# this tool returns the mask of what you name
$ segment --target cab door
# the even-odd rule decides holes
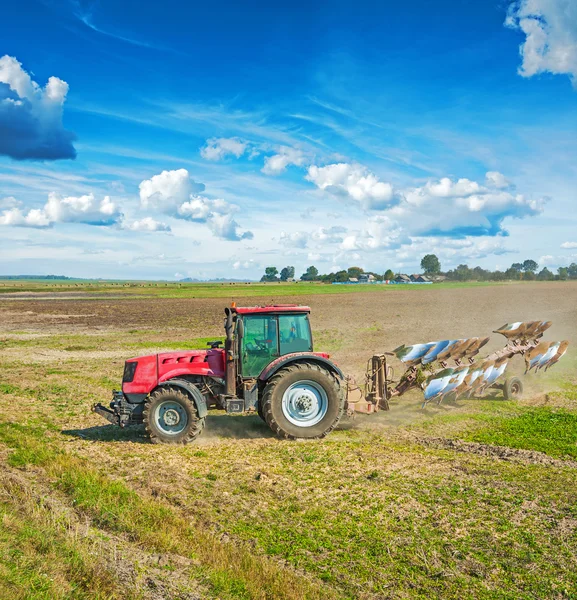
[[[277,315],[245,315],[243,318],[243,333],[241,343],[241,371],[243,377],[257,377],[268,364],[279,357],[278,326]]]

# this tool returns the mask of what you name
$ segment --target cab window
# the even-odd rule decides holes
[[[244,317],[244,328],[241,353],[242,359],[242,372],[243,376],[248,377],[258,376],[267,365],[279,356],[278,344],[277,320],[275,315],[251,315]]]
[[[279,315],[278,319],[279,327],[279,339],[280,355],[283,355],[295,352],[308,352],[313,350],[309,320],[307,314],[299,314],[295,315],[288,314],[286,315]]]

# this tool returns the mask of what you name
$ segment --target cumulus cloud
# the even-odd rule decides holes
[[[310,234],[306,232],[302,231],[298,231],[289,233],[282,231],[280,235],[279,243],[287,247],[296,248],[306,248],[310,238]]]
[[[152,209],[167,213],[174,212],[184,203],[188,201],[192,195],[204,191],[205,187],[203,184],[195,182],[190,176],[186,169],[179,169],[170,171],[166,170],[148,180],[142,181],[139,186],[141,206],[145,209]]]
[[[245,261],[239,260],[235,261],[232,266],[233,266],[233,269],[238,270],[243,270],[250,269],[254,267],[258,266],[253,259],[250,259]]]
[[[15,207],[4,210],[0,216],[0,225],[7,225],[23,227],[43,228],[52,226],[56,223],[81,223],[99,226],[111,225],[119,222],[122,217],[121,212],[109,196],[105,196],[100,202],[92,194],[76,197],[65,197],[53,192],[49,194],[47,203],[40,209],[31,209],[26,211],[19,207]]]
[[[485,177],[486,185],[490,187],[494,187],[500,189],[504,189],[509,187],[512,185],[509,181],[504,175],[499,172],[495,171],[488,171]]]
[[[238,158],[244,154],[249,144],[235,137],[233,138],[211,138],[206,141],[206,145],[201,148],[200,152],[202,157],[207,160],[214,161],[222,160],[228,155],[233,155]]]
[[[68,90],[68,83],[56,77],[50,77],[44,88],[34,81],[15,58],[7,55],[0,58],[0,155],[6,155],[17,160],[32,159],[46,160],[71,159],[76,158],[76,152],[73,146],[75,136],[72,132],[65,130],[62,121],[63,107]]]
[[[566,249],[573,249],[577,248],[577,242],[565,242],[561,244],[561,248]]]
[[[405,244],[411,244],[410,239],[404,230],[387,216],[377,215],[369,218],[365,229],[357,233],[350,234],[345,237],[340,245],[341,249],[346,251],[359,250],[373,251],[377,250],[398,248]]]
[[[445,178],[438,181],[431,181],[420,187],[406,189],[398,193],[402,201],[390,210],[390,215],[405,226],[412,235],[481,236],[507,235],[502,226],[503,220],[508,217],[519,218],[534,216],[542,212],[546,198],[534,199],[502,189],[506,179],[500,174],[490,171],[486,177],[484,186],[464,178],[456,181]]]
[[[158,221],[150,217],[145,217],[139,220],[129,221],[122,221],[122,229],[138,232],[170,232],[171,230],[170,226],[163,222]]]
[[[310,165],[306,179],[317,185],[319,189],[327,191],[335,195],[351,199],[357,202],[365,209],[379,210],[389,207],[394,201],[394,192],[391,184],[383,182],[366,168],[358,164],[336,163],[321,167]]]
[[[152,209],[175,218],[206,224],[216,237],[231,241],[237,241],[254,238],[251,231],[239,232],[240,227],[232,215],[238,211],[238,207],[221,199],[212,199],[198,194],[204,190],[204,185],[193,180],[186,168],[172,171],[164,171],[148,180],[142,181],[139,186],[141,206],[145,209]]]
[[[522,31],[526,39],[520,47],[520,53],[522,60],[519,72],[523,77],[528,77],[545,72],[568,75],[577,88],[577,2],[573,0],[517,0],[510,5],[505,23],[509,27]]]
[[[313,240],[322,243],[340,243],[344,240],[344,235],[347,231],[347,228],[342,226],[333,226],[328,228],[321,227],[316,230],[312,232],[311,236]]]
[[[266,157],[262,172],[268,175],[278,175],[285,171],[289,165],[302,166],[305,161],[305,155],[301,150],[285,146],[281,146],[277,154]]]

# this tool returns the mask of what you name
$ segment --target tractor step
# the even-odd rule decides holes
[[[244,399],[239,398],[235,397],[223,397],[223,403],[226,413],[243,413],[245,410],[245,403]]]

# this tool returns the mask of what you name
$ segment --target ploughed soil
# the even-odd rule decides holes
[[[368,358],[374,353],[392,350],[400,345],[438,340],[490,335],[493,330],[508,322],[540,319],[553,321],[552,327],[545,335],[545,339],[568,339],[573,343],[577,342],[577,282],[537,282],[531,283],[478,287],[449,288],[437,287],[403,288],[399,287],[383,289],[381,293],[367,292],[280,298],[279,303],[308,304],[311,308],[316,350],[327,350],[346,371],[360,375]],[[0,296],[0,333],[87,334],[141,330],[162,334],[163,339],[183,340],[204,337],[222,338],[223,310],[234,299],[162,298],[113,298],[39,300],[33,299],[2,301]],[[275,303],[275,297],[268,298],[242,298],[237,304],[249,306]],[[488,352],[503,345],[504,338],[494,333],[487,348]]]

